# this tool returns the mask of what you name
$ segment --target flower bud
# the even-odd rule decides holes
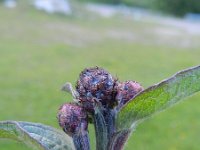
[[[134,81],[128,81],[124,82],[121,82],[117,84],[115,88],[116,88],[117,92],[116,98],[118,101],[118,108],[120,108],[130,100],[137,94],[143,90],[143,88],[138,82]]]
[[[87,120],[87,115],[83,108],[82,107],[75,104],[70,103],[66,103],[61,106],[58,113],[58,118],[59,124],[64,131],[65,132],[69,135],[72,136],[75,134],[84,133],[82,132],[87,132],[88,123]]]
[[[116,80],[117,79],[114,79],[110,73],[103,69],[98,67],[93,67],[95,68],[90,68],[86,69],[81,72],[79,80],[78,79],[76,88],[78,92],[80,97],[80,101],[83,105],[83,107],[87,110],[93,110],[95,101],[97,101],[101,103],[101,104],[105,106],[106,105],[110,106],[115,100],[115,93],[114,88]]]

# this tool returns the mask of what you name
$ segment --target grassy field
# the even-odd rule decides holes
[[[83,16],[66,17],[59,15],[50,15],[30,9],[24,6],[10,10],[0,6],[0,120],[21,120],[35,122],[39,122],[59,128],[56,117],[57,110],[61,104],[71,100],[71,97],[60,91],[61,86],[67,81],[75,83],[81,70],[86,67],[95,66],[100,66],[105,68],[121,80],[135,80],[140,82],[145,88],[169,76],[182,69],[200,64],[200,50],[197,42],[200,36],[188,34],[186,31],[167,26],[149,21],[135,21],[130,18],[114,17],[110,19],[101,18],[94,15],[88,16]],[[155,150],[159,149],[166,150],[199,150],[199,145],[200,121],[199,117],[200,113],[200,94],[196,94],[184,102],[170,109],[155,116],[139,126],[129,141],[125,149],[128,150]],[[28,150],[30,149],[19,143],[7,140],[0,140],[0,150]],[[178,35],[170,34],[166,34],[166,31],[179,32]],[[93,150],[96,141],[92,140]],[[93,130],[89,133],[93,136]]]

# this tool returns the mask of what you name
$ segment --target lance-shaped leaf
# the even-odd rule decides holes
[[[193,94],[196,92],[200,91],[200,66],[195,67],[185,70],[179,72],[170,78],[148,88],[137,95],[123,107],[120,111],[117,116],[116,123],[118,131],[131,128],[139,121],[141,121],[157,112],[161,111],[175,104],[184,98]]]
[[[22,142],[26,144],[30,147],[34,148],[37,150],[74,150],[74,146],[71,137],[70,137],[62,132],[49,126],[44,125],[36,123],[23,122],[9,121],[2,121],[4,122],[0,122],[0,138],[8,138],[16,140]]]

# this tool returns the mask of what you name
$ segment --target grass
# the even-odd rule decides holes
[[[194,44],[190,39],[199,40],[198,36],[191,36],[188,38],[186,33],[182,33],[187,36],[174,37],[164,37],[154,34],[154,29],[166,26],[150,22],[137,22],[127,18],[114,17],[110,19],[106,19],[92,16],[68,17],[57,15],[50,15],[30,9],[24,6],[12,10],[6,9],[0,6],[0,100],[0,120],[21,120],[33,122],[39,122],[59,128],[56,117],[57,110],[61,104],[71,100],[71,97],[59,91],[61,87],[67,80],[71,82],[75,85],[78,75],[83,68],[93,66],[100,66],[105,68],[115,75],[121,80],[127,80],[132,79],[140,82],[145,87],[152,85],[182,69],[193,66],[199,65],[199,58],[200,54],[199,47]],[[146,150],[154,149],[175,150],[199,149],[198,143],[200,127],[200,123],[199,116],[200,94],[197,94],[186,101],[152,118],[139,126],[129,141],[125,149]],[[8,140],[0,140],[1,150],[25,150],[30,149],[19,143]],[[182,38],[191,42],[190,44],[185,47],[181,43]],[[93,150],[96,141],[92,140]],[[92,131],[90,136],[94,136]]]

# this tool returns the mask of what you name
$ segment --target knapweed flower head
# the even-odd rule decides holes
[[[134,81],[124,81],[126,82],[121,82],[116,85],[116,87],[117,93],[116,98],[118,101],[118,108],[120,108],[130,100],[137,94],[143,90],[143,88],[138,82]]]
[[[116,85],[116,80],[110,73],[103,69],[98,67],[93,67],[95,68],[89,68],[85,69],[81,72],[79,80],[77,82],[76,89],[79,94],[80,101],[83,105],[83,107],[87,110],[92,110],[94,109],[95,101],[98,102],[99,102],[104,106],[112,106],[115,100],[116,91],[114,89],[115,83]]]
[[[72,136],[75,134],[79,134],[80,132],[84,133],[83,132],[87,131],[88,125],[87,119],[87,115],[83,108],[82,107],[77,105],[78,104],[69,103],[65,103],[67,104],[64,104],[60,107],[57,118],[58,118],[59,124],[64,131],[65,132],[69,135]]]
[[[80,74],[78,81],[77,79],[76,89],[73,89],[71,83],[67,82],[65,84],[61,89],[71,94],[73,99],[74,103],[70,103],[62,105],[59,110],[58,115],[59,124],[62,128],[68,135],[72,136],[77,150],[89,150],[88,126],[88,122],[94,124],[96,136],[97,149],[107,149],[110,140],[115,137],[116,127],[116,117],[122,107],[137,94],[143,90],[143,88],[138,82],[134,81],[130,81],[120,82],[115,78],[107,71],[102,68],[97,67],[93,67],[84,69]],[[128,133],[120,136],[121,138],[116,137],[119,145],[115,145],[112,149],[121,149],[128,136]]]

